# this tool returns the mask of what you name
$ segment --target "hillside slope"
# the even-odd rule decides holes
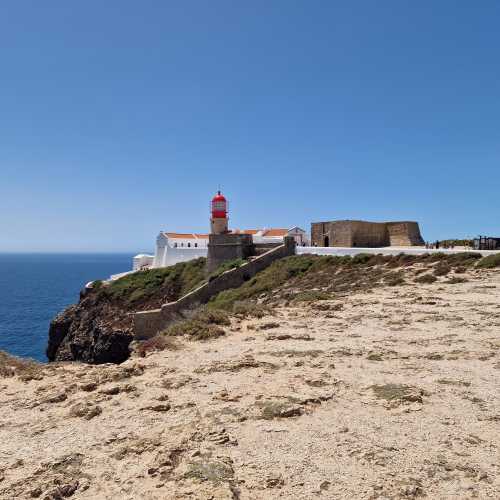
[[[134,357],[119,365],[90,366],[77,363],[56,363],[40,366],[0,358],[0,429],[0,498],[151,499],[284,499],[467,498],[499,498],[500,390],[500,271],[445,265],[439,259],[431,262],[386,260],[370,264],[367,257],[354,264],[320,260],[297,270],[300,261],[290,259],[253,282],[213,301],[237,311],[219,337],[201,343],[179,335],[162,345],[163,351],[142,352],[146,357]],[[242,297],[256,306],[238,309]],[[396,275],[374,279],[379,271]],[[276,284],[264,290],[272,275]]]

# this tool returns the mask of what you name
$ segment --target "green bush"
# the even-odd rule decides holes
[[[500,253],[496,253],[498,254],[493,254],[482,258],[477,262],[476,267],[486,269],[500,267]]]
[[[373,254],[363,253],[359,253],[352,257],[352,264],[366,264],[370,262],[374,256]]]

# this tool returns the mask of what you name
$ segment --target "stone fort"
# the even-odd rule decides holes
[[[364,247],[368,248],[377,247],[400,246],[419,246],[425,244],[420,232],[418,223],[413,221],[381,222],[371,222],[355,220],[338,220],[340,221],[317,222],[311,224],[311,242],[313,246],[324,247]]]

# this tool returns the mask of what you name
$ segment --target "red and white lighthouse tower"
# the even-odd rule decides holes
[[[211,234],[223,234],[228,233],[228,219],[227,210],[228,206],[226,198],[218,191],[211,201]]]

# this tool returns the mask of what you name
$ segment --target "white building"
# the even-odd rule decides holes
[[[187,261],[201,257],[206,257],[208,252],[208,247],[209,235],[196,233],[182,233],[160,232],[156,241],[156,249],[154,257],[148,266],[155,268],[170,266],[180,262]],[[276,228],[247,230],[234,230],[231,232],[238,233],[251,234],[253,238],[254,243],[258,244],[275,243],[280,243],[285,236],[293,236],[299,246],[308,245],[308,239],[305,231],[298,227],[294,227],[289,229]],[[145,262],[145,258],[153,257],[141,255],[137,262]],[[134,259],[134,270],[135,268],[135,258]]]

